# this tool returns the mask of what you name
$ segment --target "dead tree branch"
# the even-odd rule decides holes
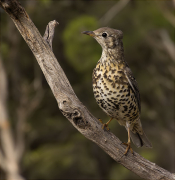
[[[172,41],[167,31],[163,29],[160,31],[159,30],[159,34],[161,38],[162,42],[162,43],[164,46],[164,47],[169,55],[172,59],[175,63],[175,55],[174,51],[175,49],[175,45],[173,41],[173,39]]]
[[[131,0],[121,0],[119,1],[107,11],[99,21],[99,24],[104,25],[108,24],[120,11],[122,11],[129,2]]]
[[[116,136],[110,132],[104,131],[101,124],[87,109],[79,100],[75,94],[65,74],[60,66],[51,49],[47,42],[42,37],[37,29],[31,20],[23,7],[19,4],[17,0],[0,0],[0,5],[12,19],[19,31],[30,48],[39,64],[52,91],[57,101],[59,109],[63,114],[72,124],[75,128],[87,138],[94,142],[99,146],[109,155],[116,161],[124,166],[131,171],[135,173],[139,176],[145,179],[159,180],[162,179],[170,180],[175,179],[175,175],[162,168],[142,157],[138,154],[135,151],[133,156],[130,152],[127,156],[123,155],[126,147],[122,145],[120,140]],[[48,37],[48,35],[45,36]]]

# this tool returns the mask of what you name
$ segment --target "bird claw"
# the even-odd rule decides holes
[[[103,124],[102,120],[100,118],[97,120],[99,120],[101,124]]]
[[[130,142],[127,143],[123,142],[122,144],[126,145],[127,147],[125,153],[124,154],[125,156],[128,152],[130,150],[132,154],[134,153],[131,147],[131,146]]]
[[[109,131],[110,130],[108,126],[109,125],[105,123],[105,125],[104,123],[102,128],[103,130],[106,126],[107,131]]]
[[[102,127],[103,130],[106,126],[107,131],[109,131],[110,130],[108,126],[109,125],[105,123],[104,125],[102,121],[100,118],[98,119],[103,126]]]

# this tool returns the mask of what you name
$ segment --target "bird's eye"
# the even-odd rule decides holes
[[[102,33],[102,35],[104,38],[107,37],[107,33]]]

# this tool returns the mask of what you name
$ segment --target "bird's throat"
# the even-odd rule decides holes
[[[108,49],[110,48],[106,49],[106,48],[104,49],[103,49],[100,61],[101,61],[102,64],[106,65],[110,65],[110,63],[118,64],[126,62],[124,60],[124,53],[123,48],[122,46],[118,46],[112,49]]]

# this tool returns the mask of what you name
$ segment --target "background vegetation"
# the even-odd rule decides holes
[[[56,30],[53,45],[53,50],[58,60],[66,74],[77,95],[80,99],[96,117],[100,117],[105,122],[109,119],[97,105],[93,96],[91,80],[92,71],[101,55],[101,47],[94,39],[80,33],[85,30],[94,30],[100,27],[106,26],[122,30],[124,34],[124,43],[125,57],[138,82],[141,95],[142,107],[141,120],[145,131],[153,145],[153,149],[136,148],[133,144],[134,150],[147,159],[172,172],[175,168],[174,164],[175,160],[174,133],[174,80],[175,76],[174,71],[175,54],[174,53],[174,33],[175,19],[173,13],[175,5],[174,1],[133,1],[126,0],[122,2],[116,1],[56,1],[45,0],[41,1],[20,1],[26,10],[40,32],[44,34],[45,29],[48,22],[55,19],[60,23]],[[128,179],[140,179],[138,177],[117,163],[106,154],[95,144],[91,142],[81,135],[67,120],[60,112],[54,97],[33,55],[9,17],[0,8],[1,16],[1,57],[7,77],[8,89],[7,109],[15,146],[20,146],[20,154],[19,165],[22,176],[27,179]],[[127,142],[127,133],[124,127],[120,126],[117,121],[113,121],[110,125],[111,131],[122,141]],[[5,176],[6,172],[1,166],[1,177]]]

